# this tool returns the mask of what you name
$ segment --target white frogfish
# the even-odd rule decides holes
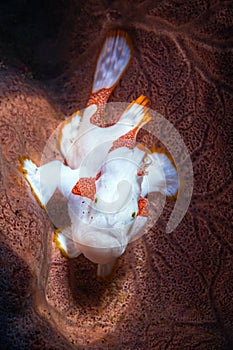
[[[166,153],[162,153],[155,150],[149,151],[142,145],[136,142],[136,136],[141,127],[151,119],[148,107],[149,100],[143,95],[139,97],[129,105],[116,122],[107,124],[103,122],[104,108],[110,95],[130,63],[133,54],[132,45],[127,33],[117,29],[108,33],[98,56],[92,89],[88,104],[83,113],[76,112],[61,124],[59,132],[59,145],[64,161],[55,160],[38,167],[28,157],[21,157],[21,171],[28,182],[34,195],[44,209],[57,188],[67,200],[71,226],[56,229],[54,240],[57,246],[66,257],[75,258],[82,254],[87,258],[98,265],[97,275],[104,278],[110,274],[117,259],[124,253],[128,243],[139,237],[148,220],[148,194],[152,192],[159,192],[170,197],[176,195],[179,188],[179,181],[176,169],[172,160]]]

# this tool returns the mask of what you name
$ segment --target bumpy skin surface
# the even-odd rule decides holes
[[[232,196],[231,140],[233,99],[232,88],[232,27],[233,9],[231,1],[194,1],[190,2],[161,1],[156,5],[154,1],[126,1],[102,2],[73,0],[68,3],[50,1],[48,14],[53,18],[53,34],[48,23],[41,33],[38,11],[28,6],[29,15],[23,21],[19,19],[20,13],[14,5],[15,26],[11,25],[7,4],[1,12],[2,42],[13,40],[13,44],[1,49],[6,59],[0,70],[1,182],[1,326],[0,333],[1,343],[8,349],[70,349],[74,348],[97,349],[233,349],[233,249],[231,200]],[[60,120],[60,113],[69,114],[84,107],[89,97],[96,54],[108,30],[121,25],[129,32],[136,53],[131,65],[110,100],[128,102],[142,94],[147,95],[151,101],[151,107],[171,121],[181,134],[191,154],[195,177],[194,192],[190,207],[183,221],[171,235],[163,233],[173,205],[168,205],[154,228],[140,240],[131,245],[121,260],[111,281],[107,282],[97,281],[95,266],[84,258],[69,260],[62,257],[52,244],[53,227],[46,215],[38,206],[16,169],[18,154],[29,154],[37,163],[47,139]],[[54,52],[64,53],[54,57],[56,70],[48,69],[41,51],[48,55],[48,61],[53,59]],[[33,74],[39,79],[30,79],[21,61],[31,64]],[[49,33],[51,38],[49,43],[45,39]]]

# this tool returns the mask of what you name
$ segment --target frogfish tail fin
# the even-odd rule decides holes
[[[132,45],[129,37],[127,33],[121,30],[114,30],[109,32],[102,46],[98,56],[97,61],[94,77],[92,92],[94,94],[99,91],[103,89],[109,89],[112,91],[127,68],[131,60],[133,53]]]

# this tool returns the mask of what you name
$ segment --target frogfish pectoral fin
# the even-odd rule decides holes
[[[131,149],[135,147],[136,143],[136,138],[139,131],[142,127],[144,125],[150,121],[151,117],[148,112],[148,106],[149,100],[145,96],[141,95],[137,100],[132,102],[126,109],[119,120],[116,124],[116,127],[118,127],[122,132],[121,136],[114,141],[112,146],[110,150],[111,151],[119,147],[127,147]],[[123,132],[127,130],[127,132]]]
[[[29,159],[25,157],[21,157],[19,158],[21,165],[19,168],[20,172],[22,172],[25,178],[29,184],[31,188],[32,192],[39,203],[44,209],[47,203],[54,193],[57,186],[58,178],[57,172],[57,168],[60,162],[56,161],[49,163],[41,167],[37,167],[35,163],[34,163]]]
[[[65,257],[72,258],[78,257],[81,253],[76,247],[72,238],[72,232],[71,227],[68,227],[61,230],[56,230],[54,234],[54,238],[53,239],[57,247]]]
[[[58,147],[60,151],[64,158],[64,159],[68,158],[69,154],[73,151],[72,150],[73,145],[77,138],[79,126],[81,119],[81,113],[79,112],[75,112],[75,113],[61,124],[59,128],[58,141]]]
[[[47,204],[53,195],[57,188],[67,199],[74,184],[79,178],[79,169],[73,170],[66,166],[61,162],[57,160],[52,161],[39,167],[29,159],[25,157],[20,157],[19,159],[21,163],[19,169],[23,174],[30,186],[33,194],[41,206],[45,208]]]
[[[165,153],[159,153],[155,152],[147,156],[152,160],[151,164],[147,167],[147,175],[144,176],[142,184],[142,196],[146,196],[148,193],[155,192],[160,192],[166,196],[171,198],[176,196],[180,186],[178,174],[176,169],[169,158]]]

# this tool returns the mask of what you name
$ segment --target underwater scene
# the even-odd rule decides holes
[[[0,6],[0,220],[0,349],[18,350],[35,349],[66,350],[72,349],[155,350],[163,349],[174,350],[198,349],[233,350],[233,269],[232,178],[233,48],[233,5],[231,1],[108,1],[55,1],[3,0]]]

